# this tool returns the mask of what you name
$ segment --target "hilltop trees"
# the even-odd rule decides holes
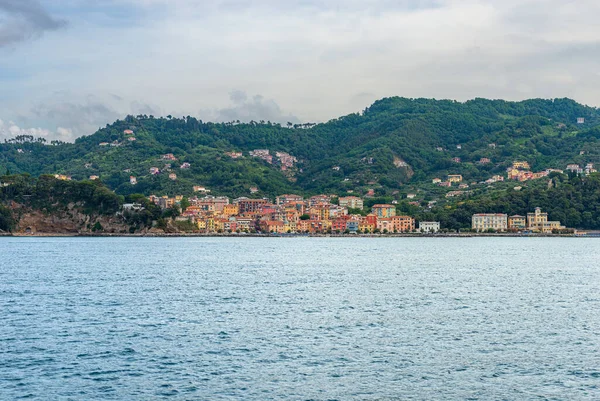
[[[53,147],[29,136],[20,136],[0,144],[0,169],[18,173],[43,174],[67,174],[80,181],[96,174],[110,188],[123,195],[137,192],[163,194],[192,194],[193,185],[204,185],[221,194],[232,196],[249,196],[249,188],[258,187],[261,195],[273,196],[287,192],[314,194],[323,192],[341,194],[351,190],[360,195],[371,189],[386,197],[408,183],[422,183],[445,174],[462,174],[467,181],[480,181],[504,172],[513,160],[528,160],[534,170],[563,166],[568,163],[600,162],[600,116],[597,109],[581,105],[569,99],[542,100],[534,99],[521,102],[476,99],[462,103],[448,100],[394,98],[380,99],[362,112],[350,114],[322,124],[276,124],[262,121],[217,123],[205,122],[190,116],[181,117],[128,116],[72,143],[53,142]],[[299,159],[295,167],[284,171],[276,159],[272,164],[248,154],[253,149],[269,149],[271,153],[286,152]],[[160,156],[172,152],[178,161],[166,163]],[[168,180],[169,169],[177,172],[177,181]],[[240,158],[227,157],[226,152],[243,152]],[[134,132],[135,142],[123,134],[126,129]],[[150,167],[160,168],[161,174],[149,175]],[[179,171],[182,162],[191,163],[191,168]],[[129,176],[136,176],[138,185],[129,185]],[[578,116],[585,118],[585,124],[576,124]],[[489,164],[479,164],[481,158],[491,159]]]

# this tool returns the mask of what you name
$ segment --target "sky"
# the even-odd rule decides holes
[[[480,97],[513,100],[568,97],[592,106],[600,106],[600,1],[594,0],[313,0],[0,0],[0,140],[24,133],[69,142],[130,114],[193,116],[207,121],[264,120],[279,122],[320,122],[365,109],[377,99],[394,96],[465,100]]]

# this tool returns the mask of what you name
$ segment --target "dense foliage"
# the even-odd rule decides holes
[[[76,204],[86,213],[93,213],[110,215],[116,213],[124,200],[99,182],[91,181],[67,181],[57,180],[53,176],[45,175],[36,178],[26,174],[0,177],[0,181],[9,185],[0,187],[0,203],[15,202],[36,209],[51,212],[58,210],[63,210],[71,204]]]
[[[382,99],[360,113],[352,114],[321,124],[282,125],[263,121],[217,123],[203,122],[189,116],[181,118],[159,118],[143,115],[126,117],[72,143],[50,142],[24,135],[0,143],[0,174],[19,174],[0,178],[11,185],[0,188],[0,202],[11,200],[49,211],[77,202],[85,211],[110,214],[115,212],[123,201],[144,203],[144,212],[127,215],[134,230],[155,223],[162,225],[176,210],[162,211],[138,195],[192,195],[194,185],[208,187],[215,195],[269,197],[285,193],[314,194],[323,193],[364,195],[374,189],[374,196],[364,200],[367,208],[376,203],[399,201],[398,210],[425,220],[440,220],[446,228],[456,229],[469,227],[472,213],[489,212],[524,214],[539,206],[548,211],[551,219],[559,220],[570,227],[600,228],[598,177],[593,175],[587,178],[556,175],[549,187],[546,180],[524,184],[523,191],[514,191],[512,183],[472,187],[467,195],[448,200],[444,196],[448,190],[431,184],[431,178],[460,173],[468,183],[480,183],[495,174],[503,174],[514,160],[527,160],[535,172],[549,167],[564,169],[567,163],[600,163],[600,114],[598,109],[581,105],[569,99],[540,100],[536,99],[519,102],[479,99],[465,102],[396,98]],[[284,169],[276,156],[271,163],[249,155],[254,149],[269,149],[270,153],[286,152],[298,158],[293,167]],[[5,208],[0,206],[0,230],[6,230],[14,223]],[[60,181],[47,174],[66,174],[80,181]],[[409,191],[419,194],[416,202],[408,202],[404,197]],[[231,158],[226,152],[244,152],[242,157]],[[163,160],[162,156],[171,152],[176,160]],[[439,200],[436,207],[426,207],[431,200]],[[160,169],[160,174],[150,174],[151,166]],[[97,182],[87,180],[94,175],[101,177]],[[130,184],[130,176],[136,177],[137,185]],[[489,159],[490,163],[478,163],[483,158]],[[585,118],[584,124],[577,123],[578,118]],[[174,172],[177,179],[168,178]]]
[[[372,188],[380,196],[388,196],[408,183],[417,183],[450,173],[462,174],[467,180],[482,180],[501,172],[515,159],[528,160],[533,169],[564,167],[566,163],[597,162],[600,155],[600,115],[597,109],[581,105],[569,99],[542,100],[537,99],[520,102],[478,99],[462,103],[446,100],[387,98],[376,102],[360,114],[353,114],[321,124],[280,125],[269,122],[206,123],[192,117],[176,118],[156,118],[144,115],[130,116],[105,127],[92,135],[79,138],[75,143],[46,142],[27,136],[20,136],[0,145],[0,172],[40,174],[67,174],[80,181],[96,174],[110,188],[123,195],[134,193],[191,194],[193,185],[205,186],[215,193],[232,196],[248,196],[252,187],[258,187],[257,196],[273,196],[288,192],[308,194],[352,192],[360,196]],[[276,157],[273,165],[247,154],[254,149],[268,149],[272,152],[285,151],[299,159],[294,168],[282,171]],[[245,152],[243,157],[234,159],[224,154],[231,151]],[[172,152],[178,160],[165,162],[160,155]],[[135,132],[136,141],[129,141],[123,132],[130,129]],[[156,175],[149,174],[151,166],[163,171]],[[129,176],[138,177],[136,186],[129,183]],[[478,164],[480,158],[489,158],[492,163]],[[177,180],[168,179],[169,171],[177,174]],[[185,162],[190,163],[190,169],[178,168]],[[585,118],[585,124],[576,124],[578,117]],[[119,146],[99,145],[116,142]],[[461,163],[452,162],[453,158],[461,158]]]
[[[472,215],[476,213],[505,213],[509,215],[517,214],[524,216],[538,207],[547,212],[550,220],[557,220],[567,227],[590,229],[600,229],[600,173],[596,173],[586,177],[573,175],[553,174],[547,185],[545,181],[539,185],[532,185],[520,191],[510,189],[483,194],[457,203],[452,206],[435,208],[430,211],[416,213],[419,220],[433,220],[440,221],[443,227],[451,229],[465,229],[470,228]]]
[[[11,230],[14,224],[14,221],[10,209],[2,205],[0,205],[0,232],[5,231],[3,232],[7,232]]]

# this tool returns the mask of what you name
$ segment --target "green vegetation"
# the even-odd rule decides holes
[[[272,196],[289,192],[306,194],[327,193],[345,194],[349,190],[360,196],[373,188],[377,196],[387,196],[409,184],[417,184],[451,173],[462,174],[466,180],[480,181],[503,171],[514,160],[528,160],[534,170],[563,167],[567,163],[597,162],[600,154],[600,114],[597,109],[581,105],[569,99],[542,100],[537,99],[520,102],[478,99],[463,103],[444,100],[388,98],[376,102],[362,113],[353,114],[318,125],[304,124],[288,127],[268,122],[205,123],[194,118],[158,118],[143,115],[127,117],[71,144],[56,142],[49,144],[29,136],[20,136],[0,145],[0,171],[9,170],[14,173],[47,174],[68,174],[78,181],[97,174],[105,184],[119,194],[192,194],[193,185],[205,186],[215,193],[236,197],[249,195],[251,186],[259,189],[255,196]],[[277,151],[285,151],[299,159],[294,168],[282,171],[276,156],[273,165],[247,154],[254,149],[269,149],[272,155]],[[123,132],[127,129],[134,130],[136,140],[131,142]],[[243,157],[234,159],[224,154],[231,151],[243,152]],[[172,152],[178,160],[163,161],[161,155]],[[169,180],[166,163],[177,176],[177,180]],[[163,171],[156,175],[149,174],[150,167],[158,167]],[[137,177],[137,185],[129,184],[129,175]],[[492,163],[478,164],[480,158],[490,158]],[[577,117],[585,117],[584,125],[575,124]],[[121,146],[98,145],[117,141]],[[179,168],[186,162],[191,164],[187,170]],[[462,163],[452,162],[458,156]]]
[[[42,175],[36,178],[26,174],[0,177],[0,181],[9,185],[0,187],[0,202],[5,203],[12,201],[22,205],[50,213],[60,210],[66,210],[70,204],[76,205],[81,208],[83,212],[89,214],[93,213],[110,215],[118,212],[123,201],[123,197],[117,195],[99,182],[93,181],[62,181],[48,175]]]
[[[12,228],[14,224],[14,219],[13,221],[12,215],[9,209],[1,205],[0,206],[0,231],[9,232]]]
[[[72,143],[51,142],[22,135],[0,144],[0,174],[18,174],[0,180],[11,184],[0,189],[0,201],[12,200],[46,210],[78,202],[87,212],[114,213],[124,201],[145,204],[142,213],[123,212],[135,230],[153,224],[166,225],[165,219],[176,216],[177,210],[162,211],[142,198],[148,194],[193,196],[193,186],[205,186],[212,194],[230,196],[274,197],[284,193],[298,193],[306,196],[320,193],[364,196],[371,189],[374,195],[365,199],[365,210],[376,203],[397,202],[398,212],[429,220],[438,219],[448,228],[467,228],[471,214],[477,212],[503,212],[524,214],[536,205],[548,210],[552,219],[560,220],[567,225],[591,228],[600,228],[600,218],[596,211],[595,178],[554,177],[550,189],[547,185],[548,179],[527,182],[521,192],[512,190],[516,183],[497,183],[490,187],[481,183],[496,174],[505,175],[505,170],[514,160],[527,160],[534,172],[549,168],[564,169],[567,163],[600,163],[600,111],[567,99],[535,99],[519,102],[479,99],[463,102],[393,97],[380,100],[360,113],[351,114],[322,124],[283,125],[263,121],[217,123],[203,122],[189,116],[181,118],[158,118],[144,115],[128,116]],[[446,192],[457,188],[443,188],[431,183],[432,178],[444,178],[448,174],[461,174],[470,186],[469,192],[455,198],[445,198]],[[298,158],[294,166],[284,169],[275,152],[286,152]],[[254,149],[269,149],[273,163],[248,155]],[[4,209],[0,209],[0,230],[13,224]],[[46,174],[64,174],[76,181],[57,181]],[[408,193],[417,194],[411,203],[405,198]],[[174,154],[175,160],[162,159],[164,154]],[[131,140],[124,130],[132,130],[135,141]],[[242,152],[242,156],[231,157],[227,152]],[[137,185],[130,184],[129,176],[137,177]],[[151,167],[159,168],[160,174],[150,174]],[[585,124],[576,124],[578,116],[585,118]],[[99,176],[99,181],[88,181],[89,176]],[[483,158],[489,159],[490,163],[478,163]],[[174,172],[177,179],[168,178]]]
[[[549,214],[549,220],[558,220],[567,227],[590,229],[600,229],[600,173],[596,173],[587,177],[552,174],[549,189],[546,182],[532,185],[520,191],[510,189],[482,194],[446,207],[438,207],[426,212],[418,212],[413,214],[418,220],[431,221],[440,221],[442,226],[449,229],[465,229],[471,227],[471,218],[474,213],[505,213],[510,216],[516,214],[526,216],[527,212],[532,212],[536,207],[540,207]]]

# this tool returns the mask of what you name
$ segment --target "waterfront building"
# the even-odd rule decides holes
[[[491,229],[497,231],[506,231],[508,227],[508,216],[505,214],[474,214],[472,217],[472,229],[478,232],[484,232]]]
[[[419,221],[419,231],[425,233],[434,233],[439,232],[440,228],[440,222],[425,221],[421,221],[420,223]]]
[[[537,232],[547,233],[551,233],[555,230],[562,230],[566,228],[558,221],[549,221],[547,212],[541,212],[541,208],[537,207],[533,213],[527,213],[527,226],[529,230]]]
[[[387,232],[392,232],[394,231],[392,219],[391,217],[387,217],[385,218],[381,218],[377,220],[377,229],[378,229],[382,232],[389,233]]]
[[[524,216],[518,215],[514,215],[509,217],[508,218],[508,229],[511,230],[515,230],[519,231],[524,230],[527,228],[526,217]]]
[[[358,231],[359,227],[359,221],[357,220],[351,219],[346,222],[346,229],[351,233],[355,233]]]
[[[283,221],[261,221],[260,224],[261,231],[269,233],[282,233],[286,232],[285,229],[285,225]]]
[[[533,213],[527,213],[527,226],[529,230],[536,231],[540,231],[543,226],[548,220],[548,216],[546,212],[541,212],[541,208],[537,207]]]
[[[513,215],[515,216],[510,216],[508,219],[508,229],[511,230],[519,231],[524,230],[527,228],[527,220],[525,216],[521,216],[517,214]]]
[[[402,216],[391,216],[392,226],[392,232],[410,232],[415,230],[415,221],[413,217],[407,216],[402,215]]]

